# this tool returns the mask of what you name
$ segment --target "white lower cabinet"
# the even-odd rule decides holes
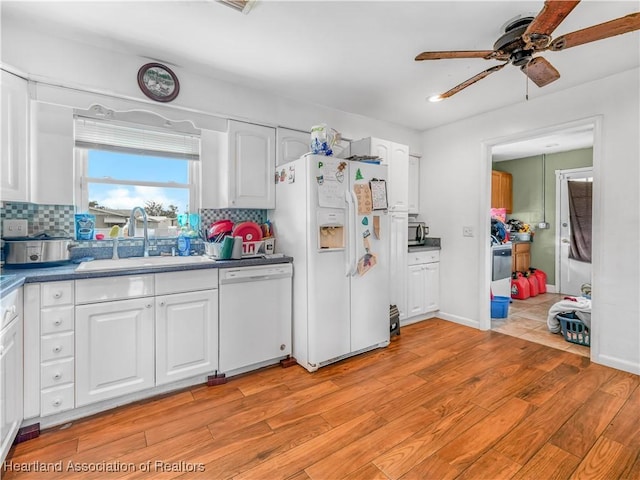
[[[408,318],[439,310],[439,251],[420,251],[409,253],[407,276],[408,287],[407,300],[408,302],[407,313]]]
[[[76,306],[76,403],[77,407],[138,391],[154,386],[154,303],[152,298],[133,299]]]
[[[16,297],[16,303],[9,305],[3,302],[0,323],[3,327],[0,331],[0,463],[4,460],[12,444],[23,419],[23,328],[21,288]]]
[[[156,326],[156,385],[165,384],[196,375],[214,372],[218,367],[218,321],[218,299],[217,290],[202,291],[159,296],[155,298]]]

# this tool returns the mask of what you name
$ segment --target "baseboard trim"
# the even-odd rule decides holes
[[[596,363],[613,368],[631,373],[633,374],[640,375],[640,364],[631,362],[615,357],[608,355],[601,355],[597,355],[597,359],[594,359],[594,363]]]
[[[442,319],[455,323],[477,329],[480,329],[480,325],[479,321],[456,315],[449,314],[445,312],[440,311],[437,316]]]

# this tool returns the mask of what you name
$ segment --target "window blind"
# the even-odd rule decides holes
[[[198,136],[152,129],[147,127],[111,121],[104,121],[75,116],[75,146],[83,148],[107,150],[181,159],[199,160],[200,146],[200,140]]]

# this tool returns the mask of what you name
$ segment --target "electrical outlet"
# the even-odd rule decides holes
[[[3,230],[2,234],[3,238],[20,237],[27,236],[28,221],[25,219],[5,219],[3,222]]]
[[[473,237],[474,235],[473,227],[471,226],[463,226],[463,236],[466,237]]]
[[[536,226],[540,229],[546,229],[550,228],[550,227],[549,223],[545,222],[541,222]]]

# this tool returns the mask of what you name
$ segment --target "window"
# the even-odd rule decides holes
[[[198,211],[197,192],[200,142],[199,136],[138,125],[92,119],[77,116],[75,122],[76,163],[79,180],[78,205],[81,210],[97,213],[96,226],[106,228],[116,224],[121,225],[125,223],[132,208],[136,206],[144,207],[149,216],[155,216],[164,225],[175,225],[176,214]]]

